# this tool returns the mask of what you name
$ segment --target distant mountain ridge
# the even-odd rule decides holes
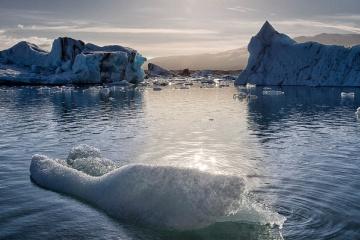
[[[351,47],[360,44],[360,34],[331,34],[323,33],[318,35],[312,36],[302,36],[294,38],[296,41],[300,43],[312,41],[314,42],[318,42],[322,44],[331,45],[339,45],[347,47]]]
[[[212,54],[202,54],[190,55],[176,56],[160,57],[154,58],[149,60],[149,62],[171,70],[182,70],[188,68],[192,70],[226,70],[224,71],[233,70],[238,70],[247,64],[248,52],[246,48],[240,48],[231,50]]]
[[[149,60],[149,62],[153,63],[170,70],[180,70],[188,68],[192,70],[223,70],[227,71],[232,70],[241,70],[246,67],[249,54],[248,53],[247,48],[240,48],[211,54],[201,54],[177,56],[158,57]],[[360,44],[360,34],[328,34],[325,33],[313,36],[300,36],[293,39],[300,43],[312,41],[328,45],[339,45],[349,47]]]

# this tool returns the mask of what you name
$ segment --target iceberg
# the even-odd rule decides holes
[[[271,96],[278,96],[286,94],[282,91],[274,90],[263,90],[262,94],[264,95]]]
[[[72,149],[66,160],[54,159],[41,155],[33,156],[30,167],[30,173],[32,181],[41,187],[75,197],[101,209],[111,216],[120,220],[138,224],[146,224],[154,227],[181,230],[199,229],[208,226],[217,222],[236,221],[253,221],[265,224],[273,224],[281,227],[286,219],[279,214],[258,206],[253,202],[247,202],[245,180],[241,177],[228,175],[214,174],[192,169],[169,166],[160,166],[140,164],[133,164],[117,167],[115,163],[110,160],[102,158],[100,150],[86,145],[81,145]]]
[[[161,76],[166,77],[174,76],[175,75],[168,70],[157,65],[152,63],[148,63],[148,76],[151,77],[157,77]]]
[[[48,52],[31,43],[23,41],[6,50],[0,51],[0,82],[10,84],[42,84],[53,85],[76,84],[96,84],[122,82],[124,79],[130,83],[137,83],[143,80],[144,76],[144,72],[141,67],[146,60],[143,56],[133,49],[116,45],[100,47],[90,43],[85,44],[83,41],[66,37],[62,37],[54,40],[51,51]]]
[[[269,22],[265,22],[259,33],[252,38],[248,46],[248,50],[250,54],[246,68],[237,79],[235,85],[245,85],[249,83],[259,85],[320,86],[345,86],[360,87],[360,45],[349,48],[333,45],[325,45],[314,42],[298,43],[286,35],[278,32],[273,28]]]
[[[341,92],[341,98],[347,98],[354,99],[355,97],[355,93],[353,92]]]

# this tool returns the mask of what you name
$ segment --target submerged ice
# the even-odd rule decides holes
[[[244,85],[248,83],[259,85],[279,85],[324,86],[360,86],[360,46],[355,46],[351,48],[336,46],[324,45],[316,42],[298,43],[286,35],[277,32],[267,21],[258,34],[252,38],[248,47],[250,55],[246,69],[240,75],[235,83],[238,85]]]
[[[83,200],[103,210],[115,218],[141,224],[148,224],[156,227],[183,230],[203,228],[216,222],[237,221],[253,221],[263,224],[269,224],[281,226],[286,218],[268,209],[262,207],[247,197],[245,180],[236,176],[221,175],[202,172],[198,170],[166,166],[158,166],[139,164],[135,164],[118,167],[111,161],[103,158],[98,149],[85,145],[81,145],[72,149],[66,161],[53,159],[46,156],[38,155],[33,156],[31,163],[30,170],[32,180],[40,186],[51,190],[70,195]]]
[[[114,82],[118,82],[125,80],[132,83],[143,81],[144,73],[141,67],[146,59],[140,55],[137,51],[130,48],[119,46],[108,46],[100,47],[90,43],[85,44],[83,41],[65,37],[54,40],[51,51],[48,52],[31,43],[23,41],[6,50],[0,51],[0,81],[8,83],[43,84],[57,85],[64,84],[94,84]]]

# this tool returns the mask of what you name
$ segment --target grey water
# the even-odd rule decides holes
[[[277,95],[264,95],[261,87],[251,89],[230,87],[226,88],[194,88],[178,90],[170,87],[162,90],[111,88],[109,94],[100,87],[76,88],[0,87],[0,239],[360,239],[360,124],[354,112],[360,105],[360,89],[289,87],[279,89],[285,94]],[[32,155],[39,153],[64,160],[72,147],[83,143],[100,148],[105,157],[111,159],[121,166],[131,163],[143,163],[196,168],[203,171],[236,175],[245,178],[254,197],[287,219],[282,228],[251,222],[218,223],[204,229],[182,232],[135,225],[108,217],[105,213],[76,199],[40,188],[31,182],[29,175],[29,167]],[[341,98],[341,92],[355,92],[355,98]],[[239,93],[252,97],[237,98]]]

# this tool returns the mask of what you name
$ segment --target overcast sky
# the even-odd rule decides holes
[[[26,40],[47,48],[51,45],[52,39],[61,36],[67,36],[102,45],[109,44],[118,44],[134,48],[147,57],[215,52],[246,46],[251,36],[257,32],[265,20],[269,20],[278,30],[291,36],[310,35],[321,33],[360,33],[360,5],[359,0],[216,0],[79,0],[0,0],[0,49],[6,48],[21,40]]]

